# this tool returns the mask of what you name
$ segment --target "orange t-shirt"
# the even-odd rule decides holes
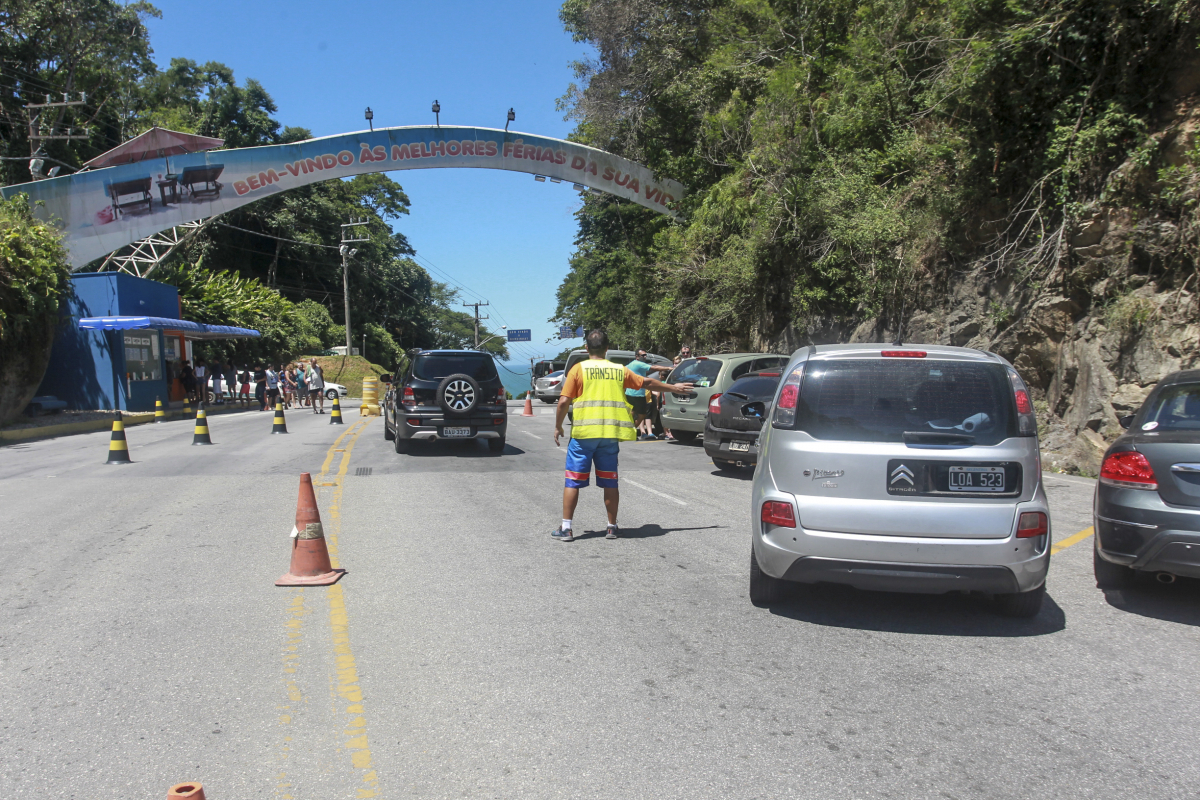
[[[582,393],[583,388],[582,365],[588,362],[584,361],[573,366],[564,380],[560,395],[572,399],[578,398]],[[642,389],[644,382],[644,378],[624,367],[625,376],[623,385],[625,389]]]

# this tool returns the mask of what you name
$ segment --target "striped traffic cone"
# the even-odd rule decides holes
[[[281,402],[277,401],[275,411],[271,434],[288,434],[284,414]]]
[[[118,410],[117,417],[113,422],[109,451],[109,457],[105,464],[128,464],[133,463],[130,459],[126,437],[124,431],[124,423]]]
[[[333,402],[330,414],[330,424],[344,424],[338,396],[334,395]]]
[[[186,418],[192,416],[192,410],[190,406],[190,399],[185,399],[184,403],[183,412]]]
[[[156,397],[156,402],[154,418],[154,423],[163,423],[167,421],[164,407],[161,399]]]
[[[212,445],[208,427],[206,413],[202,405],[199,405],[196,415],[193,440],[192,445]]]

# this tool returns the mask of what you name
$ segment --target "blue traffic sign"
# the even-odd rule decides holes
[[[569,327],[563,327],[559,328],[559,338],[561,339],[574,338],[574,331]]]
[[[509,342],[531,342],[531,329],[523,329],[517,330],[508,330],[507,335]]]

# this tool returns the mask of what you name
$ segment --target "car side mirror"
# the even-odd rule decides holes
[[[393,376],[389,374],[384,374],[380,377],[380,381],[385,384],[392,384]]]
[[[1135,415],[1126,415],[1119,418],[1118,421],[1122,429],[1129,429],[1134,419]]]

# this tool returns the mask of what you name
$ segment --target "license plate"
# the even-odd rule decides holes
[[[979,492],[1002,492],[1006,491],[1005,482],[1005,471],[1003,467],[955,466],[950,466],[949,471],[949,491]]]
[[[733,441],[729,443],[729,451],[748,452],[749,446],[749,442],[741,441]]]
[[[468,427],[445,427],[442,431],[442,436],[447,438],[454,437],[469,437],[471,434],[471,429]]]

